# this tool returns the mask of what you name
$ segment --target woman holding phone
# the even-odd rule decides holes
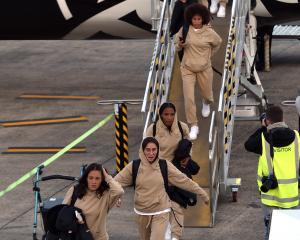
[[[196,113],[195,94],[195,84],[198,83],[202,99],[202,117],[208,117],[210,113],[210,104],[214,101],[212,88],[213,78],[213,71],[211,63],[211,58],[220,47],[222,40],[218,34],[208,25],[210,21],[210,14],[208,9],[200,4],[196,3],[187,7],[185,13],[185,22],[189,24],[189,25],[185,41],[183,41],[183,28],[181,28],[177,36],[176,47],[178,52],[184,49],[183,57],[181,63],[181,72],[183,84],[183,92],[186,118],[191,127],[189,135],[191,140],[195,140],[199,132],[198,121]]]

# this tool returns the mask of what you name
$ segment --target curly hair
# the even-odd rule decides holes
[[[192,18],[196,15],[197,15],[201,16],[203,25],[207,25],[210,21],[211,20],[211,16],[209,11],[207,7],[201,4],[197,3],[194,3],[190,5],[186,8],[184,15],[186,23],[187,23],[190,25],[192,25]]]
[[[93,163],[88,166],[79,180],[79,182],[77,186],[73,189],[76,189],[78,198],[81,199],[82,199],[87,192],[88,186],[88,184],[87,179],[90,172],[94,170],[99,171],[101,176],[102,181],[99,187],[96,191],[98,197],[100,198],[103,194],[105,191],[109,189],[109,185],[108,184],[104,179],[103,169],[101,164],[95,163]]]

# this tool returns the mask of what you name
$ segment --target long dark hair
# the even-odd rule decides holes
[[[168,108],[172,108],[176,114],[176,108],[174,104],[170,102],[166,102],[162,104],[159,109],[159,115],[161,116],[163,114],[164,110]]]
[[[79,199],[82,199],[87,192],[88,186],[88,184],[87,179],[90,172],[94,170],[99,171],[101,176],[102,181],[99,187],[96,191],[96,193],[99,198],[103,195],[104,191],[108,190],[109,188],[109,186],[105,180],[104,177],[102,165],[97,163],[93,163],[88,166],[79,180],[79,182],[77,186],[75,188],[77,192],[77,195]]]
[[[170,108],[174,110],[174,113],[176,113],[176,108],[174,104],[170,102],[165,102],[160,106],[159,110],[159,114],[161,119],[164,124],[165,124],[163,120],[162,115],[165,109]],[[167,127],[169,131],[170,133],[171,131],[171,126],[167,126]]]

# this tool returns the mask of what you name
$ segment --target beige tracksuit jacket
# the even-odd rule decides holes
[[[160,159],[164,159],[168,161],[172,161],[174,158],[174,153],[177,148],[179,142],[182,138],[180,130],[178,126],[177,112],[176,111],[173,123],[170,130],[167,128],[159,116],[159,119],[156,124],[156,134],[157,135],[153,136],[153,124],[152,124],[147,128],[146,137],[154,137],[158,140],[160,149],[159,152],[159,157]],[[189,129],[186,123],[180,122],[183,132],[183,137],[188,139]]]
[[[189,28],[184,47],[184,55],[181,64],[181,66],[189,70],[190,71],[195,73],[203,71],[211,66],[211,57],[217,52],[220,47],[222,40],[218,34],[210,27],[205,25],[200,29],[196,31],[191,25]],[[182,35],[182,27],[177,34],[176,43],[176,49],[181,51],[181,47],[178,45],[179,39]]]
[[[196,112],[195,95],[195,84],[198,83],[201,95],[205,104],[209,104],[214,101],[213,94],[213,72],[211,64],[211,57],[220,47],[222,41],[220,37],[211,27],[205,25],[200,29],[194,29],[191,25],[189,28],[185,43],[184,44],[184,55],[181,64],[181,71],[183,86],[183,91],[185,110],[187,121],[190,125],[197,125],[198,121]],[[182,50],[178,43],[181,36],[182,38],[182,27],[177,36],[177,42],[176,46],[177,50]]]
[[[165,190],[163,178],[160,169],[158,159],[156,159],[154,163],[150,164],[141,150],[140,153],[141,164],[140,164],[136,180],[136,185],[134,199],[134,204],[136,209],[141,212],[146,213],[152,213],[161,211],[167,209],[171,207],[170,200]],[[166,160],[168,169],[168,179],[169,183],[180,188],[194,193],[200,196],[204,201],[208,201],[208,196],[204,190],[195,182],[190,179],[182,173],[170,162]],[[130,162],[119,174],[115,176],[115,180],[120,183],[122,187],[131,186],[132,184],[132,162]]]
[[[124,192],[124,191],[120,184],[114,180],[110,175],[106,180],[109,186],[109,190],[105,191],[101,197],[98,197],[95,192],[88,191],[85,196],[81,199],[77,199],[74,206],[81,209],[86,219],[86,223],[92,234],[94,240],[108,240],[109,238],[106,229],[106,219],[109,211],[114,205]],[[67,192],[64,199],[63,204],[70,204],[72,195],[75,187],[71,187]]]

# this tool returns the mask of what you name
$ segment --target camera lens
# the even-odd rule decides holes
[[[265,112],[261,114],[260,117],[260,121],[263,121],[261,120],[266,119],[266,113]]]

